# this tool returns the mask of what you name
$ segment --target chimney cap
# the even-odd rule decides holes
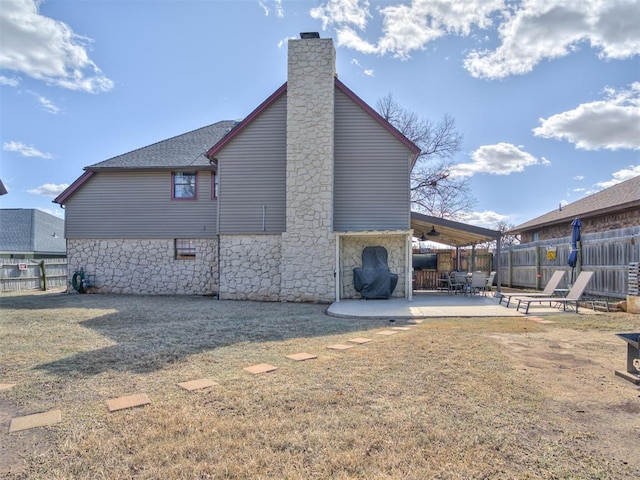
[[[301,32],[300,34],[300,38],[303,39],[315,39],[320,38],[319,32]]]

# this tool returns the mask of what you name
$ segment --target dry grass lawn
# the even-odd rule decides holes
[[[326,316],[323,305],[237,302],[226,302],[200,297],[103,296],[32,292],[0,296],[0,383],[17,383],[13,389],[0,391],[0,478],[63,479],[619,479],[640,478],[640,401],[638,388],[614,375],[613,370],[625,368],[626,344],[613,333],[640,330],[640,316],[627,314],[559,315],[548,326],[523,319],[430,319],[390,337],[375,334],[390,326],[386,321],[339,319]],[[62,410],[62,422],[54,426],[8,434],[9,418],[54,409]],[[152,401],[148,406],[108,413],[105,400],[134,393],[146,393]],[[189,392],[176,383],[207,377],[219,385]],[[361,336],[373,341],[340,352],[325,347]],[[274,373],[251,375],[242,369],[262,362],[279,367]],[[285,356],[303,351],[319,358],[296,363]]]

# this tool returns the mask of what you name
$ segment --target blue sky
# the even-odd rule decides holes
[[[63,217],[64,211],[50,201],[79,176],[85,166],[221,120],[244,118],[286,80],[287,39],[306,31],[318,31],[323,38],[333,37],[337,52],[337,70],[341,80],[371,106],[390,92],[398,103],[424,118],[436,121],[450,113],[464,137],[463,149],[455,158],[454,174],[468,178],[476,202],[474,211],[461,220],[492,229],[498,220],[516,225],[640,173],[640,0],[543,0],[517,1],[489,0],[294,0],[45,0],[0,0],[0,178],[10,192],[0,198],[0,208],[37,208]]]

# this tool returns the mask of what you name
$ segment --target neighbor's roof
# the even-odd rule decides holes
[[[234,121],[222,121],[182,134],[98,163],[85,168],[85,170],[94,171],[109,169],[156,169],[161,168],[172,169],[186,167],[210,167],[210,161],[205,155],[208,149],[217,143],[238,124]]]
[[[571,220],[577,217],[586,218],[636,207],[640,207],[640,175],[613,186],[555,210],[517,226],[506,233],[514,234]]]
[[[0,209],[0,251],[6,253],[30,253],[53,254],[64,254],[66,250],[66,243],[64,237],[64,220],[36,209]]]
[[[501,235],[500,231],[488,229],[437,217],[433,217],[415,212],[411,212],[411,227],[414,231],[414,237],[419,237],[424,234],[428,240],[452,246],[460,247],[498,240]],[[433,228],[438,236],[429,236]]]

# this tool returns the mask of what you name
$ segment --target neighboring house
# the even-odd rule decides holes
[[[173,294],[218,294],[221,299],[328,302],[358,296],[353,286],[353,267],[360,266],[363,247],[380,244],[388,249],[390,270],[400,276],[394,296],[411,297],[411,224],[409,174],[420,150],[339,81],[335,73],[335,50],[331,39],[307,38],[289,41],[287,81],[241,122],[223,121],[87,167],[85,173],[53,201],[65,206],[69,272],[83,268],[99,292]]]
[[[587,288],[587,294],[623,298],[627,295],[630,283],[630,264],[640,261],[640,175],[517,226],[506,233],[521,235],[521,244],[511,246],[503,251],[503,258],[501,258],[503,285],[542,288],[555,270],[564,269],[567,273],[564,281],[570,285],[578,272],[584,269],[595,272]],[[581,224],[581,241],[577,243],[577,255],[575,269],[567,263],[572,250],[571,241],[572,221],[579,217]]]
[[[526,243],[569,236],[571,231],[571,223],[576,217],[580,218],[582,226],[581,230],[582,234],[611,231],[611,230],[640,226],[640,176],[635,177],[555,210],[517,226],[506,233],[511,234],[519,234],[521,243]]]
[[[0,209],[0,258],[17,259],[30,259],[66,257],[66,246],[64,236],[64,220],[36,209]]]

